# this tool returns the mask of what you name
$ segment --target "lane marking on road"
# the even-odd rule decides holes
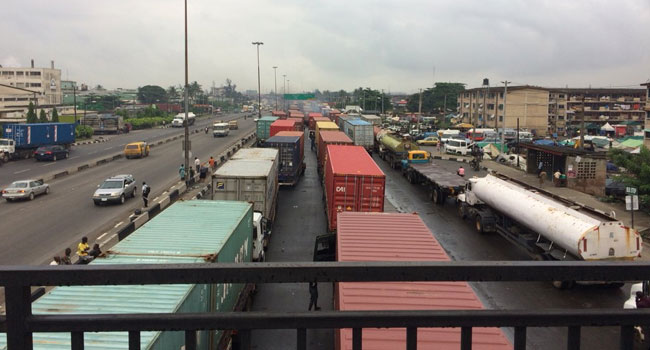
[[[106,232],[104,233],[97,238],[97,240],[101,240],[104,236],[108,234],[108,232]]]
[[[109,147],[107,148],[103,149],[105,150],[109,150],[113,148],[114,147]]]
[[[72,159],[79,158],[79,156],[72,156],[74,157],[69,157],[69,159]]]
[[[43,166],[41,167],[50,166],[56,164],[55,162],[50,162],[52,163],[48,163],[40,166]]]
[[[168,194],[168,191],[165,191],[161,194],[164,195]]]
[[[23,170],[19,170],[21,171],[14,172],[14,174],[18,174],[29,171],[30,170],[32,169],[25,169]]]
[[[116,228],[124,223],[123,221],[122,221],[118,223],[113,227]]]
[[[98,151],[96,151],[88,153],[88,155],[96,154]]]

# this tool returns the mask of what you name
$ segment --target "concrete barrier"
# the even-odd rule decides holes
[[[54,179],[55,179],[68,175],[68,171],[64,171],[62,172],[61,172],[54,174]]]
[[[149,216],[148,212],[145,212],[139,216],[133,221],[134,225],[134,229],[138,229],[140,227],[149,220]]]
[[[130,222],[123,227],[117,231],[117,236],[119,241],[121,241],[133,232],[135,231],[135,226],[134,222]]]

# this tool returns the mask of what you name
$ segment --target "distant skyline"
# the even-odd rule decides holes
[[[396,92],[412,93],[442,81],[466,83],[468,88],[480,86],[483,78],[490,78],[490,86],[500,86],[506,78],[513,86],[526,84],[550,87],[637,87],[650,79],[650,0],[624,0],[612,2],[598,0],[546,1],[502,0],[377,1],[363,0],[348,2],[335,0],[302,2],[294,0],[219,2],[205,0],[188,0],[189,81],[198,81],[206,90],[213,84],[220,87],[229,77],[240,91],[257,89],[257,68],[254,41],[261,41],[260,60],[262,92],[270,92],[274,86],[273,66],[277,66],[277,92],[282,93],[283,75],[287,75],[291,92],[319,90],[351,90],[360,87]],[[33,58],[37,67],[49,67],[51,59],[62,72],[62,79],[111,88],[131,88],[151,84],[166,87],[184,82],[183,0],[91,1],[5,0],[3,4],[3,19],[0,23],[0,32],[4,33],[0,64],[6,67],[28,67]]]

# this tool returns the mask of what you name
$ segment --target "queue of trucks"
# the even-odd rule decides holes
[[[69,148],[75,141],[75,125],[72,123],[39,123],[37,124],[6,124],[2,126],[2,138],[0,138],[0,163],[7,162],[12,159],[23,159],[32,157],[35,150],[40,146],[59,145]]]

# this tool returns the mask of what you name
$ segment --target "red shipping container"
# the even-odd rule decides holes
[[[301,150],[300,154],[301,153],[300,157],[304,162],[304,146],[305,148],[304,141],[304,132],[302,131],[281,131],[276,134],[276,136],[298,136],[302,139],[300,140]]]
[[[287,118],[287,114],[283,111],[278,110],[274,110],[273,112],[272,110],[272,116],[275,116],[280,118],[281,119],[285,119]]]
[[[314,130],[315,130],[315,128],[316,122],[325,121],[330,122],[328,121],[332,121],[329,118],[320,116],[316,116],[318,117],[309,117],[308,126],[309,124],[309,129]]]
[[[290,117],[286,119],[295,121],[294,129],[297,131],[301,131],[304,130],[303,118]]]
[[[327,145],[354,145],[354,143],[343,131],[339,131],[324,130],[320,132],[320,136],[318,140],[317,151],[318,158],[317,167],[318,173],[322,174],[326,159],[327,155]]]
[[[326,207],[329,231],[334,231],[337,226],[337,217],[339,213],[346,211],[371,212],[383,212],[384,208],[385,182],[385,175],[363,147],[359,146],[335,145],[327,145],[327,158],[325,166],[325,187]]]
[[[275,121],[270,125],[269,137],[275,136],[278,132],[283,131],[295,131],[295,120],[289,120],[291,119],[283,120],[280,119]]]
[[[345,212],[339,214],[337,226],[337,262],[365,262],[376,261],[387,262],[410,261],[451,261],[444,250],[417,214],[395,213],[363,213]],[[334,297],[334,308],[339,311],[394,310],[476,310],[484,307],[470,286],[465,282],[335,282]],[[404,328],[369,328],[362,331],[362,341],[364,348],[379,350],[406,349],[406,332]],[[419,328],[417,336],[417,349],[460,349],[460,328]],[[497,328],[481,328],[477,327],[472,329],[472,349],[493,350],[513,349],[511,345],[501,330]],[[352,350],[352,329],[340,329],[335,331],[335,350]]]

